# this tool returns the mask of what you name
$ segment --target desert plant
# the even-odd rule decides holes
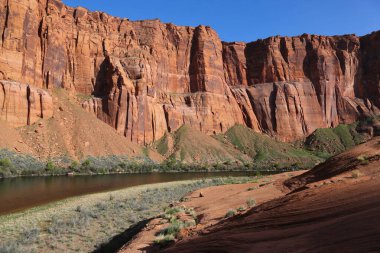
[[[362,156],[358,156],[357,159],[360,163],[361,165],[365,165],[369,163],[368,158],[364,155],[360,155]]]
[[[357,170],[353,170],[351,173],[352,178],[356,179],[359,178],[360,174],[361,173]]]
[[[228,210],[229,211],[225,214],[225,218],[229,218],[235,216],[236,214],[236,210],[232,209]]]
[[[172,235],[159,235],[154,241],[154,243],[161,246],[162,247],[166,246],[170,243],[174,241],[175,237]]]
[[[0,159],[0,167],[7,168],[11,167],[12,165],[12,163],[9,158],[4,158]]]
[[[161,231],[161,234],[166,235],[173,235],[175,237],[180,231],[184,226],[184,223],[181,221],[175,219],[175,220],[172,221],[168,227]]]
[[[256,205],[256,201],[253,199],[251,198],[247,200],[246,203],[249,208],[251,208],[255,206]]]
[[[46,164],[45,170],[48,172],[52,172],[55,168],[55,166],[53,162],[49,160]]]

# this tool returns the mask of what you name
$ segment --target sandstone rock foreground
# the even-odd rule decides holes
[[[209,27],[183,27],[162,23],[158,20],[136,21],[114,17],[100,12],[90,12],[83,8],[66,7],[60,0],[0,0],[0,79],[28,84],[36,90],[43,106],[36,106],[30,117],[25,115],[25,95],[23,90],[15,97],[16,110],[5,118],[16,126],[27,124],[36,117],[45,117],[44,108],[49,108],[49,100],[40,89],[50,90],[58,86],[90,97],[82,106],[132,141],[144,144],[158,140],[167,131],[172,132],[185,123],[207,134],[224,132],[235,124],[243,124],[259,132],[264,132],[290,142],[311,133],[317,128],[335,126],[340,123],[352,122],[362,115],[379,112],[380,102],[380,31],[361,37],[353,35],[331,36],[304,35],[296,37],[274,37],[250,43],[226,43],[221,41],[216,32]]]

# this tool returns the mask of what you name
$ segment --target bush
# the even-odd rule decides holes
[[[246,203],[249,208],[251,208],[255,206],[256,205],[256,201],[251,198],[247,200]]]
[[[359,178],[360,174],[361,173],[357,170],[355,170],[351,172],[351,174],[352,178],[356,179]]]
[[[0,167],[7,168],[8,168],[12,167],[12,163],[9,158],[4,158],[0,159]]]
[[[175,237],[172,235],[159,235],[154,241],[154,243],[163,247],[166,246],[174,241]]]
[[[357,159],[360,163],[362,165],[367,165],[369,162],[367,157],[363,155],[362,155],[358,157],[357,158]]]
[[[225,215],[225,218],[229,218],[235,216],[236,215],[236,211],[234,209],[230,209]]]
[[[162,235],[173,235],[175,237],[180,231],[184,226],[183,222],[182,222],[178,220],[173,220],[169,226],[162,231],[161,232]]]
[[[39,229],[35,228],[30,230],[25,231],[23,235],[25,240],[30,243],[31,243],[37,240],[39,236],[40,232]]]
[[[48,161],[46,165],[45,170],[48,172],[52,172],[55,168],[55,166],[53,162],[52,161]]]
[[[75,171],[78,169],[79,163],[76,161],[72,161],[71,165],[69,167],[70,170]]]

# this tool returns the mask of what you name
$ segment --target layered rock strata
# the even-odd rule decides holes
[[[0,0],[0,79],[13,80],[29,84],[33,87],[48,89],[60,87],[93,97],[82,104],[85,109],[94,113],[132,141],[145,144],[153,142],[163,136],[166,131],[174,131],[185,123],[207,134],[219,133],[236,124],[243,124],[257,131],[268,133],[282,140],[290,141],[304,137],[320,127],[333,127],[340,123],[350,123],[363,114],[377,113],[380,105],[380,46],[380,32],[362,37],[351,35],[329,37],[325,36],[305,35],[294,37],[274,37],[250,43],[225,43],[220,40],[216,32],[209,27],[183,27],[162,23],[158,20],[134,21],[113,17],[101,12],[90,12],[83,8],[71,8],[56,0]]]

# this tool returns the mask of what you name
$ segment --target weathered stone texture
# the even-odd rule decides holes
[[[31,87],[27,85],[9,81],[0,81],[0,119],[9,122],[10,125],[17,127],[32,124],[42,118],[50,118],[53,113],[53,103],[52,98],[48,92],[42,89]]]
[[[141,143],[149,143],[160,138],[167,131],[173,131],[186,123],[208,134],[223,132],[235,124],[244,124],[258,131],[268,133],[284,140],[294,140],[305,136],[320,127],[331,127],[341,123],[351,122],[364,113],[377,112],[380,105],[380,34],[376,33],[362,37],[351,35],[329,37],[325,36],[305,35],[294,37],[274,37],[250,43],[222,43],[215,31],[208,27],[183,27],[162,23],[158,20],[136,21],[112,17],[104,13],[89,11],[83,8],[71,8],[56,0],[0,0],[0,79],[20,81],[37,88],[51,89],[55,87],[61,87],[96,97],[85,102],[83,106],[133,141]]]

